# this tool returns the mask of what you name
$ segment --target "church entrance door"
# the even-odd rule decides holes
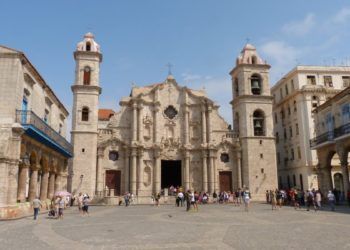
[[[223,171],[219,172],[219,179],[220,187],[220,191],[232,191],[232,176],[231,171]]]
[[[112,196],[117,196],[121,194],[120,190],[121,188],[121,171],[115,170],[106,170],[106,185],[109,190],[109,195]]]
[[[181,174],[181,160],[162,160],[161,163],[161,188],[168,188],[171,186],[181,186],[181,179],[182,181]]]

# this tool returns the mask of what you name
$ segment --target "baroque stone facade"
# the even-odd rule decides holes
[[[139,202],[149,202],[151,195],[172,186],[181,186],[185,189],[213,192],[227,191],[250,186],[254,199],[263,199],[266,189],[277,188],[274,138],[272,132],[272,122],[267,113],[271,113],[272,105],[268,80],[268,66],[258,56],[254,47],[246,46],[242,52],[243,57],[250,53],[257,62],[239,62],[232,72],[233,79],[237,74],[240,79],[241,96],[234,96],[233,105],[234,111],[239,111],[242,121],[239,134],[231,128],[218,112],[219,106],[209,98],[203,90],[195,90],[179,85],[173,76],[169,75],[164,82],[142,87],[133,87],[130,96],[123,98],[120,102],[121,109],[117,112],[110,110],[98,110],[98,97],[101,90],[99,84],[99,66],[102,56],[99,47],[92,34],[87,34],[75,52],[76,66],[76,82],[72,87],[74,98],[72,140],[74,147],[74,157],[70,171],[73,180],[70,188],[72,192],[87,192],[97,199],[118,196],[128,191],[136,195]],[[263,91],[262,95],[252,95],[251,90],[250,73],[260,77]],[[259,108],[264,128],[264,134],[254,134],[253,112]]]

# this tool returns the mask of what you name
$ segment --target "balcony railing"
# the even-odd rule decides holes
[[[325,142],[330,142],[337,138],[342,136],[348,134],[350,135],[350,122],[348,123],[343,125],[339,127],[334,129],[333,131],[329,131],[318,136],[310,141],[310,146],[311,148],[316,146]]]
[[[48,137],[48,138],[61,147],[71,155],[72,155],[73,149],[72,145],[61,135],[55,131],[55,130],[39,117],[32,111],[28,110],[17,110],[16,113],[16,121],[24,126],[32,126]]]
[[[350,122],[348,123],[343,125],[335,129],[334,132],[335,138],[337,138],[344,135],[349,134],[350,134]]]

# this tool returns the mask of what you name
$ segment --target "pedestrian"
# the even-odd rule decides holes
[[[266,190],[265,197],[266,195],[266,202],[267,204],[270,203],[270,194],[269,190]]]
[[[313,206],[316,213],[316,207],[314,201],[315,203],[314,199],[314,195],[312,191],[308,190],[307,191],[307,211],[309,211],[310,207]]]
[[[185,194],[186,207],[186,211],[189,211],[190,210],[191,200],[191,196],[190,198],[191,193],[189,189]]]
[[[330,189],[327,196],[328,200],[328,201],[332,211],[336,210],[335,209],[335,196]]]
[[[179,201],[181,208],[183,206],[184,200],[184,195],[182,191],[181,190],[178,194]]]
[[[243,199],[245,206],[245,211],[247,212],[249,211],[249,207],[251,196],[250,192],[248,188],[246,188],[244,192],[243,190]]]
[[[218,196],[216,192],[214,190],[213,195],[213,203],[217,203],[217,196]]]
[[[315,198],[316,204],[318,209],[321,209],[321,203],[322,199],[321,192],[319,189],[316,193]]]
[[[65,207],[65,198],[61,196],[60,197],[58,204],[58,219],[63,219],[63,211]]]
[[[88,209],[89,207],[89,200],[90,202],[88,194],[85,194],[83,198],[83,203],[82,201],[83,205],[82,209],[83,211],[83,215],[89,215]]]
[[[156,206],[159,207],[160,203],[160,200],[161,196],[159,192],[158,192],[155,197]]]
[[[276,210],[277,208],[276,203],[277,205],[276,193],[272,190],[270,190],[270,194],[269,194],[271,202],[272,210]]]
[[[277,189],[276,190],[276,201],[278,202],[275,204],[279,206],[280,209],[282,206],[282,201],[283,195],[281,191]]]
[[[126,208],[127,207],[129,206],[129,201],[130,195],[127,191],[124,195],[124,200]]]
[[[80,191],[78,198],[78,205],[79,213],[82,214],[83,214],[82,205],[83,207],[82,203],[83,205],[83,196],[81,192]]]
[[[34,220],[36,220],[38,216],[39,211],[42,206],[42,204],[38,197],[37,196],[34,200],[33,198],[32,205],[34,212]]]

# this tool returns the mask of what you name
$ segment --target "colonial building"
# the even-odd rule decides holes
[[[30,201],[37,196],[44,202],[53,197],[55,191],[67,190],[67,159],[72,156],[72,145],[65,139],[66,123],[68,112],[64,106],[28,59],[22,52],[2,46],[0,46],[0,184],[0,218],[16,217],[28,211]]]
[[[326,191],[335,188],[343,193],[343,194],[350,190],[349,179],[349,169],[350,133],[350,86],[348,87],[321,105],[313,110],[316,133],[316,137],[311,140],[311,147],[317,153],[318,161],[316,171],[318,175],[318,183],[321,190]]]
[[[349,67],[309,66],[297,66],[284,76],[273,86],[272,91],[274,98],[273,114],[274,120],[274,130],[276,139],[277,151],[277,161],[279,181],[279,186],[285,188],[297,187],[305,190],[314,188],[318,189],[318,184],[316,168],[318,161],[316,152],[310,149],[310,139],[315,136],[315,129],[313,119],[312,111],[317,107],[336,94],[342,89],[350,84],[350,72]]]
[[[73,113],[72,140],[74,147],[74,159],[70,171],[72,178],[70,189],[73,193],[86,192],[98,198],[106,199],[119,196],[128,190],[136,195],[139,202],[150,202],[149,196],[171,186],[179,186],[192,190],[213,192],[233,190],[245,186],[250,188],[255,199],[262,199],[266,189],[276,188],[277,183],[276,178],[275,149],[271,116],[267,115],[272,112],[272,97],[269,90],[268,73],[269,65],[265,64],[257,55],[254,47],[247,45],[231,74],[234,79],[239,78],[240,97],[235,95],[232,103],[234,110],[240,116],[239,129],[239,136],[230,129],[229,125],[218,113],[219,106],[209,98],[203,90],[195,90],[179,85],[173,76],[169,75],[163,82],[141,87],[133,87],[129,96],[120,101],[121,109],[117,112],[106,109],[98,110],[98,100],[101,89],[99,79],[99,68],[102,57],[101,51],[92,34],[88,32],[73,55],[76,61],[76,79],[72,88],[74,99]],[[257,94],[251,92],[251,76],[257,77],[261,92]],[[250,54],[253,61],[246,62],[246,54]],[[262,126],[258,129],[257,122]]]

